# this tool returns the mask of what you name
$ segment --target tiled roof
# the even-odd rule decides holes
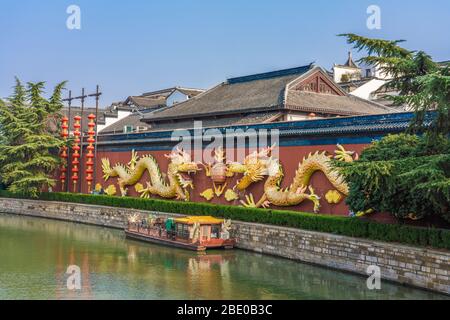
[[[345,66],[353,68],[360,68],[354,63],[351,52],[349,52],[349,54],[346,64],[345,62]]]
[[[188,88],[176,86],[176,87],[169,88],[150,92],[145,92],[147,93],[142,94],[142,96],[147,97],[167,97],[177,90],[189,96],[189,97],[193,97],[205,91],[205,90],[202,89]]]
[[[286,109],[307,112],[327,113],[333,115],[357,115],[387,113],[396,111],[385,106],[347,95],[338,86],[336,90],[344,96],[327,94],[311,93],[294,90],[292,83],[297,83],[317,72],[323,73],[323,77],[328,77],[325,71],[318,67],[310,65],[301,67],[229,79],[225,82],[189,100],[170,107],[163,108],[144,116],[143,121],[151,123],[176,119],[201,119],[213,116],[234,115],[259,112],[279,112]]]
[[[357,66],[355,62],[353,60],[352,54],[350,50],[348,53],[348,58],[345,64],[341,65],[337,65],[337,66],[351,68],[358,68],[359,70],[359,66]]]
[[[132,126],[135,130],[138,126],[142,127],[146,127],[149,128],[149,125],[143,122],[141,122],[141,114],[137,113],[133,113],[116,122],[103,129],[100,134],[122,133],[123,133],[124,127],[127,126]]]
[[[200,94],[206,90],[200,89],[194,89],[190,88],[176,87],[176,91],[177,90],[187,95],[192,98]]]
[[[194,116],[206,116],[231,113],[257,111],[265,111],[282,108],[284,96],[284,92],[286,85],[311,69],[311,66],[304,66],[304,67],[289,69],[266,73],[253,75],[231,79],[185,102],[159,110],[144,117],[145,121],[152,121],[171,118],[191,118]]]
[[[166,99],[164,98],[154,98],[142,96],[131,96],[127,98],[127,99],[123,104],[124,106],[128,105],[131,103],[139,109],[137,110],[142,110],[144,109],[162,107],[166,105]]]
[[[293,137],[306,137],[318,135],[325,137],[330,136],[352,134],[371,135],[404,132],[409,126],[410,122],[414,115],[409,112],[404,112],[400,113],[363,116],[344,117],[303,121],[278,122],[270,123],[247,125],[239,125],[235,126],[218,128],[223,133],[228,132],[234,128],[238,133],[250,129],[255,129],[255,131],[262,129],[268,130],[277,129],[280,137],[286,136]],[[173,133],[170,129],[165,131],[125,134],[107,135],[99,137],[99,145],[123,145],[128,144],[134,146],[138,141],[147,145],[156,142],[160,143],[162,142],[173,143]],[[430,121],[436,114],[429,112],[426,117],[426,124],[429,125]],[[285,140],[289,144],[293,140]]]
[[[137,114],[132,114],[107,127],[101,131],[101,134],[122,133],[124,126],[131,125],[135,128],[138,126],[144,126],[148,128],[146,131],[162,131],[182,129],[190,129],[194,127],[194,119],[187,119],[179,121],[155,123],[150,125],[141,121],[141,115]],[[236,116],[213,118],[215,117],[206,118],[202,120],[202,128],[220,127],[240,125],[247,125],[266,122],[278,118],[282,114],[279,112],[262,112],[260,113],[254,113],[243,116]]]
[[[395,109],[350,95],[348,96],[341,96],[326,94],[313,93],[295,90],[289,90],[286,103],[288,109],[307,112],[316,112],[340,115],[355,115],[378,114],[396,112]]]

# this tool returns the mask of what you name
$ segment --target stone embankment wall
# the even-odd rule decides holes
[[[445,250],[435,250],[367,240],[290,228],[234,221],[232,233],[237,240],[237,247],[244,249],[324,266],[355,273],[366,275],[367,267],[371,265],[380,266],[382,278],[392,281],[444,293],[450,294],[450,252]],[[0,212],[71,221],[115,228],[123,228],[126,224],[126,215],[133,213],[149,213],[148,211],[69,203],[0,198]],[[175,218],[175,214],[152,212],[157,215],[166,217],[171,216]]]

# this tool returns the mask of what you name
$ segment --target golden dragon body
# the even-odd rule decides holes
[[[253,183],[263,180],[266,175],[267,177],[264,186],[264,193],[260,200],[255,202],[252,195],[246,197],[247,202],[241,201],[244,206],[251,207],[266,207],[270,204],[283,207],[297,205],[306,200],[312,201],[314,205],[314,211],[317,212],[320,208],[320,199],[314,192],[313,188],[309,186],[312,175],[317,171],[321,171],[335,188],[344,195],[348,195],[348,186],[341,175],[332,167],[330,162],[332,157],[325,152],[317,152],[309,155],[303,159],[298,168],[291,184],[288,188],[284,189],[280,187],[284,175],[283,169],[278,159],[274,159],[270,157],[271,147],[258,153],[254,152],[246,158],[243,164],[233,163],[229,164],[229,170],[236,173],[243,173],[243,177],[238,181],[235,187],[238,191],[243,191]],[[338,150],[335,151],[335,159],[348,162],[353,161],[353,152],[346,151],[342,146],[338,145]],[[308,188],[310,193],[305,193]]]
[[[193,188],[192,180],[185,174],[194,173],[199,170],[197,164],[191,161],[191,156],[181,150],[177,150],[165,156],[171,160],[168,166],[167,174],[162,173],[156,160],[152,155],[146,155],[139,158],[133,149],[131,161],[126,165],[118,163],[112,168],[108,159],[102,159],[102,167],[105,181],[112,177],[118,177],[118,182],[122,196],[127,194],[127,186],[136,185],[136,190],[140,193],[142,197],[148,198],[151,194],[166,198],[175,198],[183,200],[189,200],[189,196],[188,187]],[[138,183],[146,171],[149,173],[150,180],[145,188]]]

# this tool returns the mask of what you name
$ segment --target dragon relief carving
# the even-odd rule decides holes
[[[166,174],[162,173],[156,160],[152,155],[145,155],[140,158],[133,149],[131,160],[127,165],[119,163],[112,167],[108,158],[102,158],[102,168],[105,182],[111,177],[118,177],[118,183],[122,197],[127,195],[127,186],[137,185],[134,188],[140,193],[142,198],[148,198],[152,195],[157,195],[164,198],[176,198],[182,200],[188,201],[190,197],[189,188],[194,188],[190,174],[199,171],[198,165],[191,160],[191,156],[182,150],[178,149],[168,155],[164,155],[170,160]],[[138,182],[147,170],[151,180],[146,182],[146,187],[142,186]]]
[[[270,155],[273,148],[268,148],[259,152],[255,152],[246,157],[243,164],[237,163],[232,163],[228,166],[230,171],[236,173],[243,174],[242,178],[238,180],[235,188],[240,191],[244,191],[252,184],[263,180],[267,176],[264,186],[264,195],[256,202],[252,194],[245,196],[246,201],[241,200],[241,204],[247,207],[267,207],[271,205],[284,207],[297,205],[306,200],[312,201],[314,205],[314,211],[318,212],[320,208],[320,198],[315,193],[313,188],[309,185],[312,176],[315,172],[320,171],[326,176],[335,189],[344,195],[348,195],[348,186],[339,172],[332,168],[330,161],[333,156],[323,152],[310,153],[299,165],[292,182],[288,188],[284,189],[280,187],[284,175],[282,166],[277,159],[272,158]],[[346,151],[343,146],[338,145],[334,157],[336,160],[349,162],[353,161],[354,152]],[[309,193],[305,192],[309,189]]]
[[[210,163],[202,164],[205,169],[205,176],[210,177],[213,183],[213,188],[209,188],[203,191],[200,195],[208,201],[212,200],[215,196],[217,197],[221,197],[225,190],[227,186],[226,179],[233,176],[235,174],[229,170],[228,166],[225,162],[226,160],[225,153],[222,147],[218,147],[220,148],[214,149],[214,162]],[[234,192],[229,188],[225,194],[226,201],[231,201],[235,200],[237,195],[232,193]]]
[[[216,197],[224,196],[228,202],[239,200],[244,207],[267,207],[271,205],[283,207],[298,205],[306,200],[314,203],[314,211],[318,212],[320,208],[320,199],[310,184],[311,176],[318,171],[323,173],[336,190],[327,191],[326,200],[332,204],[339,203],[344,196],[348,195],[348,186],[337,170],[332,167],[330,162],[332,158],[341,161],[350,162],[358,159],[358,155],[338,144],[333,156],[324,151],[311,153],[302,160],[289,187],[281,188],[284,175],[283,168],[278,159],[273,158],[271,154],[274,146],[249,154],[242,163],[226,161],[225,153],[222,148],[214,150],[214,163],[202,164],[205,170],[205,175],[213,181],[213,187],[205,190],[199,194],[208,201]],[[188,201],[190,197],[189,189],[193,189],[194,187],[190,174],[200,170],[197,164],[191,160],[191,156],[182,150],[178,149],[165,156],[170,160],[167,173],[162,173],[156,160],[150,154],[139,157],[133,149],[130,162],[126,165],[119,163],[112,168],[108,159],[102,159],[102,167],[105,181],[112,177],[118,177],[118,183],[122,197],[127,194],[127,186],[133,185],[142,198],[148,198],[152,195],[157,195],[164,198],[173,198]],[[251,193],[245,194],[246,190],[251,184],[264,181],[264,193],[257,202]],[[240,174],[240,176],[233,188],[226,189],[227,184],[226,179]],[[138,182],[147,170],[151,180],[145,186]]]

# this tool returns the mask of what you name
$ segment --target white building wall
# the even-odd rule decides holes
[[[98,132],[100,132],[107,127],[124,118],[131,114],[131,112],[129,111],[122,110],[118,110],[117,115],[117,117],[105,117],[105,124],[103,125],[98,125]]]
[[[171,106],[177,103],[183,102],[189,99],[187,95],[177,90],[175,90],[171,95],[167,97],[166,104],[167,106]]]
[[[336,66],[334,66],[333,69],[334,80],[337,84],[342,82],[342,76],[345,74],[350,75],[352,78],[349,80],[357,80],[361,78],[361,70],[359,69],[348,68]]]
[[[320,119],[323,117],[314,116],[316,117],[311,117],[306,114],[287,114],[285,117],[284,121],[294,121],[309,120],[313,120]]]
[[[376,66],[369,66],[365,64],[361,64],[360,66],[362,71],[362,77],[366,77],[367,68],[368,69],[370,69],[370,76],[373,77],[380,79],[391,79],[392,77],[393,76],[387,75],[380,70],[380,67]]]
[[[350,94],[367,100],[371,100],[372,98],[372,93],[374,92],[384,85],[387,81],[383,80],[376,79],[372,79],[366,83],[354,90],[354,91],[350,92]]]

